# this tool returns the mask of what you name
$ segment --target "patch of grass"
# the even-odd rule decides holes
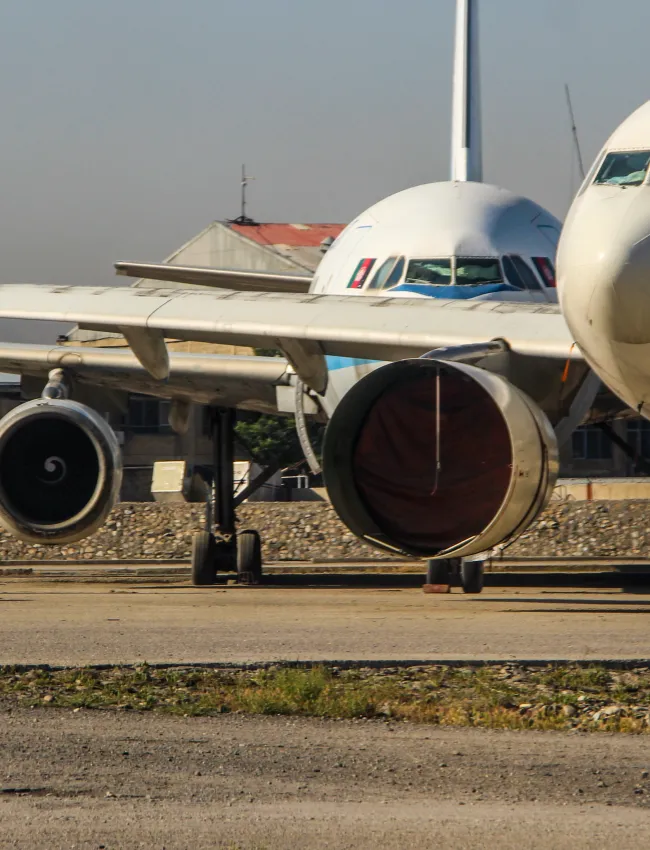
[[[145,665],[108,669],[80,668],[63,670],[0,668],[0,699],[5,705],[42,706],[77,709],[154,711],[190,716],[213,715],[231,712],[256,714],[342,718],[381,718],[431,724],[506,729],[561,729],[602,730],[640,733],[650,731],[650,669],[640,668],[630,671],[611,671],[597,665],[549,666],[542,669],[508,666],[448,667],[434,665],[404,670],[357,669],[346,671],[324,666],[307,669],[279,667],[257,671],[231,671],[191,668],[153,668]]]

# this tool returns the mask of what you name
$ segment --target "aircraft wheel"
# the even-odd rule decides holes
[[[247,530],[238,534],[237,541],[237,567],[238,581],[243,584],[260,584],[262,580],[262,554],[261,539],[259,533],[254,530]]]
[[[201,586],[212,585],[216,583],[215,542],[214,538],[208,531],[202,531],[194,534],[192,541],[191,572],[192,584],[196,586]]]
[[[426,583],[429,585],[450,585],[452,576],[452,564],[450,560],[447,559],[443,560],[429,560],[427,563],[427,574]]]
[[[460,575],[463,592],[467,594],[480,594],[484,585],[484,566],[482,561],[467,561],[463,560],[460,569]]]

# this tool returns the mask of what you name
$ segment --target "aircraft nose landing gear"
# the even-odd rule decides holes
[[[206,503],[206,530],[197,533],[193,536],[191,569],[192,583],[197,586],[213,585],[217,582],[217,572],[236,572],[241,584],[260,584],[262,577],[261,539],[258,532],[253,530],[242,531],[238,536],[236,529],[234,482],[234,429],[236,422],[236,412],[232,409],[217,408],[212,411],[212,429],[213,451],[212,478],[209,496]]]

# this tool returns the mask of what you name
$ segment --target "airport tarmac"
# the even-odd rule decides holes
[[[614,846],[645,849],[650,799],[650,748],[644,736],[442,728],[391,721],[246,716],[182,717],[153,713],[35,708],[0,701],[0,848],[158,848],[215,847],[230,850],[279,850],[286,847],[341,848],[485,848],[557,850]],[[608,586],[576,587],[585,576],[556,575],[561,587],[533,585],[536,576],[509,576],[513,586],[489,586],[480,596],[423,594],[414,575],[343,577],[304,576],[285,580],[284,586],[194,588],[163,570],[143,576],[122,564],[120,580],[108,569],[83,582],[68,565],[46,581],[43,574],[0,578],[0,662],[24,664],[212,663],[311,660],[385,661],[475,659],[650,659],[650,593],[633,581],[613,579]]]
[[[648,587],[631,587],[529,586],[489,587],[479,596],[464,595],[457,588],[449,595],[425,595],[413,577],[364,577],[365,586],[331,586],[306,577],[287,586],[251,587],[224,586],[194,588],[185,583],[138,583],[65,581],[46,582],[35,576],[0,579],[0,663],[71,665],[147,662],[160,663],[315,661],[571,660],[650,659],[650,593]],[[580,577],[562,577],[578,586]]]

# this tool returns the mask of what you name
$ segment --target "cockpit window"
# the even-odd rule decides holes
[[[380,267],[367,288],[369,290],[379,290],[388,288],[397,284],[401,277],[404,266],[404,258],[392,256],[388,258]]]
[[[460,257],[456,259],[456,285],[477,285],[503,282],[503,277],[500,265],[499,260],[495,258],[462,258]]]
[[[413,284],[473,286],[503,283],[503,275],[500,263],[498,258],[483,258],[460,257],[440,259],[416,259],[409,261],[405,280],[405,284]]]
[[[400,257],[395,264],[386,281],[384,288],[388,288],[397,285],[400,281],[404,270],[405,262],[404,257]]]
[[[409,261],[408,267],[405,280],[406,284],[427,284],[450,285],[452,282],[452,269],[451,258],[445,259],[419,259]]]
[[[532,257],[532,260],[546,287],[556,288],[556,274],[554,266],[550,258],[544,257]]]
[[[503,257],[503,267],[509,283],[521,289],[534,290],[538,291],[542,288],[536,276],[532,270],[520,256],[516,255],[508,255]]]
[[[638,186],[644,182],[650,163],[650,151],[634,151],[630,152],[616,152],[610,153],[606,156],[594,182],[603,185]]]

